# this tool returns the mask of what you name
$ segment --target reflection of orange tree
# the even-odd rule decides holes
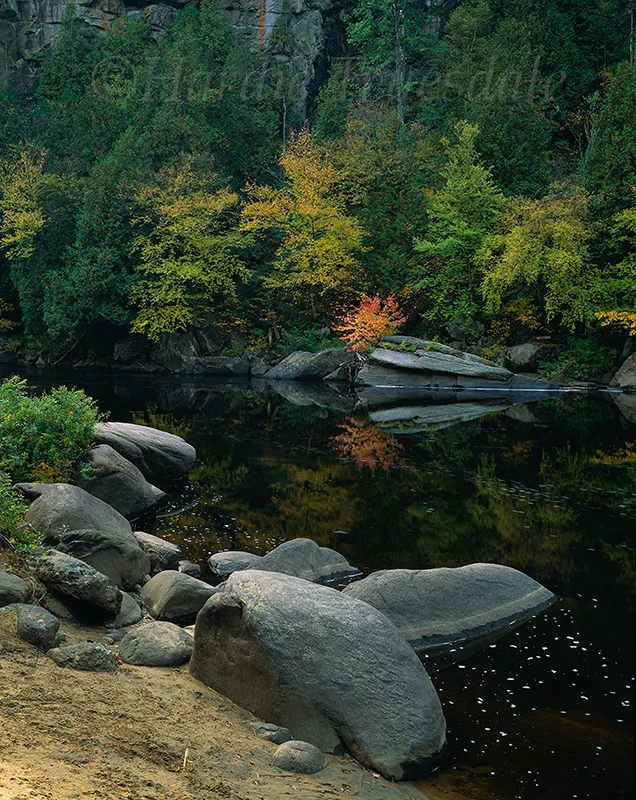
[[[372,473],[379,467],[388,473],[390,466],[399,463],[404,447],[394,436],[381,430],[370,422],[352,417],[348,417],[344,423],[338,426],[343,432],[329,439],[332,449],[341,456],[352,460],[360,467],[368,466]]]

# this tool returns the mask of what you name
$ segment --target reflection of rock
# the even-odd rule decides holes
[[[375,607],[391,620],[403,633],[418,654],[443,646],[450,646],[505,630],[509,627],[533,616],[553,603],[556,598],[549,590],[523,573],[509,567],[495,564],[472,564],[461,568],[444,568],[425,570],[382,570],[346,587],[343,592]]]
[[[274,391],[279,395],[292,404],[298,406],[315,406],[347,412],[352,411],[357,404],[357,397],[340,391],[337,386],[329,386],[319,382],[291,381],[277,381],[271,385]]]
[[[520,403],[512,406],[505,411],[506,416],[516,421],[526,424],[536,424],[540,422],[532,412],[528,405],[524,403]]]
[[[359,575],[360,571],[350,565],[342,555],[329,548],[321,547],[311,539],[297,538],[282,544],[264,556],[260,557],[243,552],[223,552],[211,556],[208,563],[216,577],[223,578],[236,571],[253,570],[282,573],[318,583],[324,583]]]
[[[509,404],[505,401],[498,403],[492,402],[480,403],[464,403],[458,402],[451,404],[419,406],[395,407],[373,411],[369,415],[371,420],[380,426],[383,430],[396,434],[413,433],[426,430],[431,427],[439,429],[478,418],[490,413],[507,409]]]
[[[445,723],[439,699],[425,670],[401,634],[380,612],[332,589],[285,575],[255,571],[232,574],[220,591],[208,601],[197,617],[194,652],[190,667],[192,675],[260,717],[287,727],[296,738],[312,743],[325,752],[341,751],[343,743],[356,759],[390,779],[417,779],[438,764],[445,745]]]
[[[613,395],[613,400],[623,416],[631,423],[636,423],[636,394],[621,394],[623,393]]]

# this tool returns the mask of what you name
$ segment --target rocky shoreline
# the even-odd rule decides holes
[[[195,463],[196,451],[179,436],[128,423],[98,423],[95,446],[83,457],[93,470],[83,485],[22,483],[14,488],[30,502],[24,521],[41,534],[43,546],[32,558],[23,577],[0,570],[0,652],[45,653],[57,666],[86,672],[117,673],[122,666],[175,668],[189,662],[192,676],[265,721],[255,726],[255,734],[273,743],[272,764],[280,770],[319,775],[329,764],[322,753],[350,754],[362,765],[389,780],[417,780],[442,763],[446,752],[446,725],[440,700],[419,655],[461,653],[502,635],[550,605],[556,598],[545,588],[517,570],[493,564],[476,564],[456,569],[381,571],[365,578],[339,554],[308,539],[293,539],[262,557],[242,552],[213,554],[207,565],[218,585],[200,580],[201,566],[182,561],[180,548],[151,534],[133,530],[130,521],[162,499],[161,484],[183,476]],[[78,639],[65,630],[102,632]],[[342,581],[348,584],[342,592],[331,587]]]

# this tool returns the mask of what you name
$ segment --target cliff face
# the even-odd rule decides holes
[[[305,104],[316,94],[325,77],[329,58],[342,53],[340,28],[341,0],[221,0],[233,28],[253,46],[262,48],[269,55],[272,66],[284,73],[287,79],[300,87],[300,101]],[[12,80],[19,91],[29,91],[37,78],[37,54],[50,47],[58,34],[62,16],[69,0],[0,0],[0,71]],[[98,33],[118,17],[142,14],[149,20],[153,30],[159,35],[173,22],[180,8],[198,0],[170,0],[166,3],[148,4],[141,0],[76,0],[76,15]]]

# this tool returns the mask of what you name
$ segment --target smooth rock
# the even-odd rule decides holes
[[[120,629],[128,627],[137,623],[143,618],[143,611],[133,597],[126,592],[122,592],[122,600],[120,610],[115,619],[108,625],[114,629]]]
[[[147,480],[152,483],[176,480],[187,474],[196,461],[196,450],[179,436],[155,429],[130,423],[105,422],[96,424],[95,435],[97,443],[108,444],[139,469]]]
[[[439,763],[445,744],[445,722],[438,696],[422,664],[399,631],[377,610],[333,589],[287,575],[253,570],[232,574],[218,592],[208,600],[196,619],[194,654],[189,667],[192,675],[258,716],[288,728],[296,738],[313,744],[325,752],[341,752],[344,746],[364,765],[381,773],[389,779],[416,780]]]
[[[164,492],[148,482],[138,468],[106,443],[94,447],[83,456],[82,463],[98,474],[88,479],[80,478],[77,482],[78,486],[113,507],[126,518],[133,519],[140,516],[150,510],[165,496]]]
[[[636,354],[630,354],[625,360],[610,382],[609,386],[613,388],[632,389],[636,389]]]
[[[235,571],[250,569],[282,573],[318,583],[324,583],[360,574],[359,570],[351,566],[344,557],[332,549],[318,546],[312,539],[298,538],[284,543],[262,557],[252,555],[239,551],[212,555],[207,562],[216,578],[223,578]]]
[[[313,774],[325,768],[328,764],[327,760],[321,751],[316,747],[308,742],[300,741],[287,741],[279,746],[275,752],[273,758],[273,764],[280,769],[293,772],[305,774]]]
[[[524,573],[503,565],[477,563],[458,568],[443,568],[424,570],[399,569],[378,571],[363,579],[347,586],[343,591],[347,597],[355,598],[374,607],[390,620],[403,634],[417,654],[499,632],[505,632],[509,627],[533,616],[557,600],[554,594]]]
[[[56,635],[60,624],[59,619],[45,609],[38,606],[20,603],[15,603],[3,607],[0,611],[0,616],[4,617],[9,614],[16,614],[16,633],[24,641],[43,651],[48,651],[55,643]]]
[[[270,741],[278,745],[294,739],[291,733],[287,728],[268,723],[258,722],[252,722],[250,725],[258,737],[265,740]]]
[[[61,667],[89,671],[112,672],[117,670],[118,666],[115,654],[101,643],[82,642],[77,644],[59,647],[48,651],[47,655]]]
[[[294,352],[278,364],[266,372],[264,377],[269,380],[320,380],[347,363],[355,359],[355,354],[344,348],[335,348],[312,353],[303,351]]]
[[[465,358],[463,353],[459,356],[435,350],[417,350],[413,353],[384,349],[379,347],[374,350],[369,357],[370,362],[392,368],[437,374],[442,373],[488,380],[505,381],[512,377],[512,373],[508,370],[492,364]]]
[[[131,534],[132,530],[129,522],[117,511],[108,504],[90,494],[77,486],[61,483],[52,484],[20,483],[14,487],[23,494],[30,504],[25,516],[25,521],[42,534],[45,544],[53,544],[58,543],[61,532],[79,530],[97,530],[116,533]]]
[[[180,371],[184,374],[224,376],[249,376],[251,369],[251,361],[247,356],[237,357],[215,355],[205,357],[193,358],[184,365]]]
[[[150,561],[150,571],[152,575],[156,574],[164,570],[177,570],[182,554],[182,552],[179,546],[159,537],[140,531],[135,531],[134,535],[139,545],[149,557]]]
[[[122,594],[112,580],[81,560],[57,551],[52,551],[37,558],[35,562],[36,574],[47,587],[67,598],[78,602],[71,606],[74,614],[78,613],[90,617],[96,616],[100,618],[115,617],[121,608]]]
[[[505,366],[511,371],[515,373],[524,372],[537,372],[539,367],[539,363],[541,359],[554,358],[563,348],[552,345],[542,345],[530,342],[524,344],[509,348],[503,352],[503,359]]]
[[[202,572],[200,565],[195,563],[191,561],[182,561],[179,565],[178,570],[183,573],[192,577],[199,579],[201,578]]]
[[[89,530],[75,530],[61,534],[56,550],[80,559],[111,579],[119,588],[132,589],[150,570],[150,558],[140,547],[134,535],[130,533]]]
[[[170,570],[161,572],[154,576],[141,588],[141,596],[151,616],[157,620],[168,621],[185,625],[192,623],[205,602],[218,590],[204,582],[179,572]]]
[[[18,604],[25,603],[29,598],[31,594],[31,589],[28,583],[23,579],[17,575],[0,570],[0,607],[12,604]]]
[[[184,663],[190,659],[193,649],[193,638],[179,627],[169,622],[152,622],[136,628],[125,635],[120,644],[119,649],[120,658],[126,663],[142,666],[153,666],[166,667],[177,666]]]
[[[127,364],[147,354],[150,346],[149,340],[144,336],[140,334],[133,334],[124,337],[116,342],[113,349],[113,357],[114,361]]]

